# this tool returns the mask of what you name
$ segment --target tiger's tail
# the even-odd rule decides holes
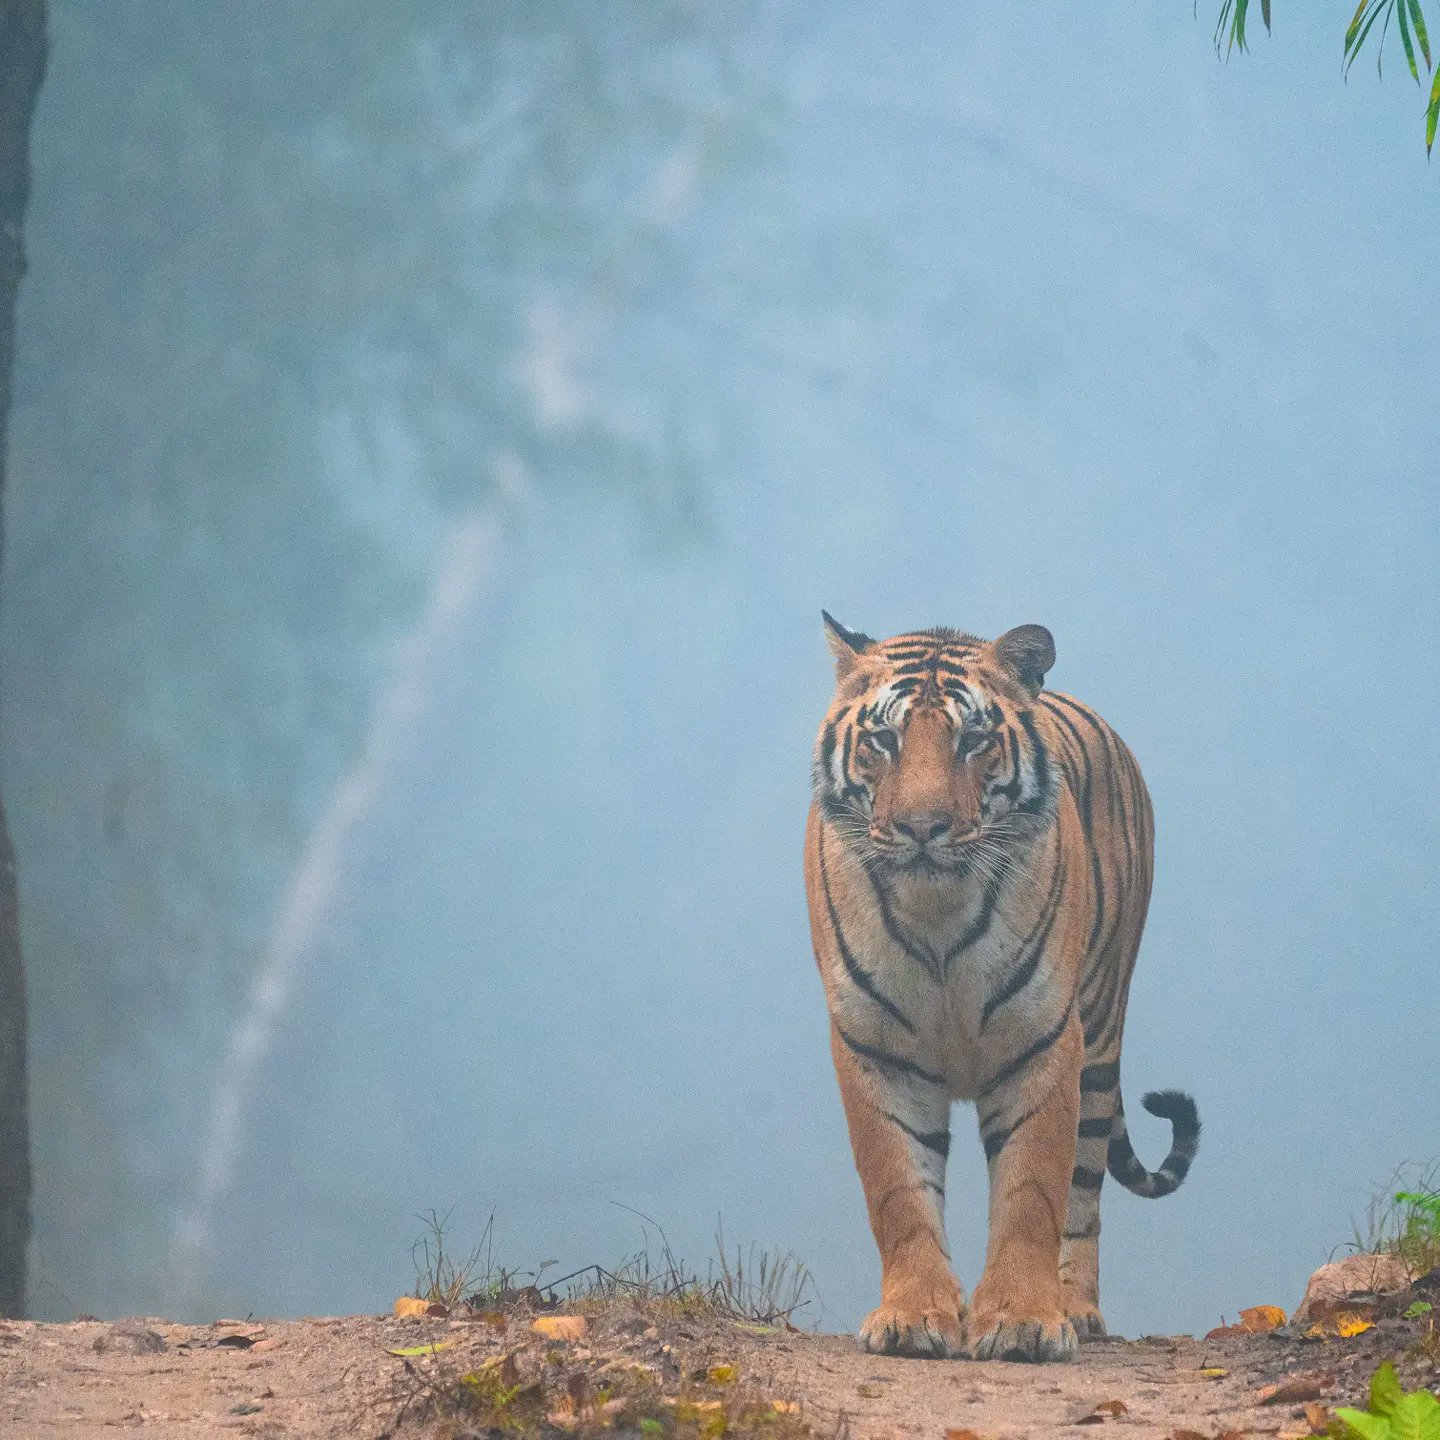
[[[1158,1170],[1150,1171],[1140,1162],[1131,1146],[1119,1094],[1109,1142],[1107,1162],[1110,1175],[1133,1193],[1148,1198],[1156,1198],[1170,1194],[1184,1181],[1198,1148],[1201,1126],[1196,1105],[1192,1097],[1175,1089],[1144,1094],[1142,1103],[1147,1112],[1172,1122],[1171,1149]]]

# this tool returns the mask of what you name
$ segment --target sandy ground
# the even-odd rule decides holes
[[[614,1305],[592,1308],[586,1337],[558,1344],[532,1332],[533,1313],[520,1309],[479,1319],[348,1317],[187,1326],[155,1319],[74,1323],[0,1322],[0,1434],[8,1440],[53,1440],[130,1430],[149,1437],[261,1436],[273,1440],[461,1434],[427,1403],[434,1390],[507,1355],[521,1374],[542,1375],[550,1385],[581,1369],[597,1380],[621,1368],[652,1374],[658,1393],[705,1393],[712,1366],[734,1367],[724,1383],[779,1400],[788,1420],[820,1436],[946,1438],[947,1430],[972,1430],[981,1437],[1083,1437],[1107,1428],[1135,1440],[1176,1434],[1295,1436],[1311,1433],[1300,1402],[1261,1404],[1262,1387],[1296,1376],[1327,1405],[1354,1402],[1379,1359],[1402,1352],[1413,1336],[1383,1327],[1351,1340],[1308,1341],[1259,1336],[1210,1340],[1162,1336],[1088,1343],[1075,1363],[1042,1367],[1000,1362],[918,1361],[861,1354],[850,1337],[747,1327],[711,1317],[660,1317]],[[1409,1361],[1408,1382],[1440,1386],[1440,1361]],[[434,1353],[406,1357],[388,1352],[430,1344]],[[562,1416],[538,1430],[559,1437]],[[1108,1400],[1122,1403],[1119,1414],[1095,1408]]]

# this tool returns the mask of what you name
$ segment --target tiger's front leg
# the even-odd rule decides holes
[[[832,1052],[856,1163],[882,1265],[881,1305],[863,1320],[858,1337],[863,1348],[871,1352],[935,1358],[964,1355],[964,1294],[951,1272],[943,1222],[944,1177],[949,1144],[949,1094],[945,1084],[916,1064],[845,1035],[831,1022]]]
[[[975,1291],[968,1321],[969,1349],[975,1359],[1071,1360],[1078,1348],[1075,1330],[1067,1315],[1059,1262],[1075,1157],[1083,1044],[1078,1020],[1072,1013],[1050,1049],[988,1095],[983,1091],[977,1101],[990,1175],[990,1216],[985,1272]]]

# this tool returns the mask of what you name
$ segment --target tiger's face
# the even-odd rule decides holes
[[[940,880],[971,873],[1000,876],[1016,850],[1046,826],[1053,812],[1057,781],[1029,709],[1054,658],[1053,640],[1042,626],[1023,626],[992,642],[944,629],[906,634],[879,643],[826,617],[827,634],[837,663],[837,692],[816,744],[814,775],[816,797],[846,845],[873,869]]]

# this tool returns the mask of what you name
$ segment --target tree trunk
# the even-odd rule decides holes
[[[26,1056],[26,999],[19,930],[15,860],[3,809],[0,803],[0,1316],[20,1316],[24,1311],[31,1193]],[[16,299],[23,270],[22,221],[29,190],[29,137],[34,105],[44,71],[46,48],[46,0],[0,0],[0,507],[3,503],[7,431],[13,362]]]

